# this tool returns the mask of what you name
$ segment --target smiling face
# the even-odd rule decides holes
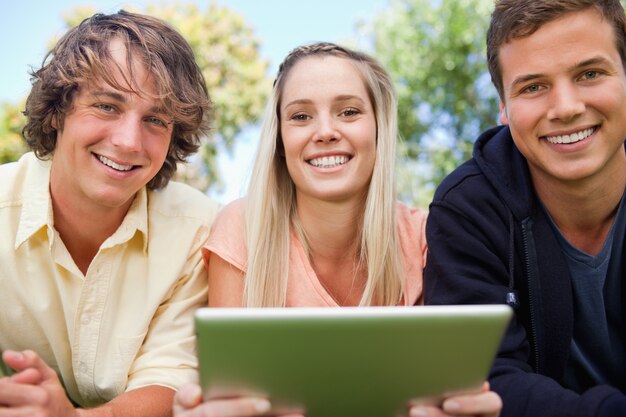
[[[53,199],[62,205],[79,204],[92,209],[109,209],[118,208],[123,211],[128,209],[135,194],[157,174],[164,162],[172,134],[172,126],[167,115],[162,112],[159,102],[149,97],[150,93],[155,93],[154,82],[144,68],[135,62],[133,76],[139,90],[148,94],[140,95],[118,90],[104,82],[96,81],[79,86],[74,98],[72,109],[66,116],[58,133],[51,174],[51,192]],[[126,49],[122,43],[114,40],[109,46],[114,59],[129,77],[126,65]],[[121,74],[117,73],[116,78],[121,85],[125,85]]]
[[[617,49],[614,29],[594,8],[571,13],[546,24],[530,36],[511,40],[499,49],[505,102],[501,106],[500,120],[510,127],[515,144],[528,161],[534,182],[573,184],[593,178],[610,179],[613,173],[623,170],[625,165],[624,142],[626,135],[626,82],[623,65]]]
[[[332,56],[314,56],[305,58],[296,63],[287,76],[280,100],[280,128],[287,168],[296,188],[298,198],[306,197],[328,201],[342,201],[362,198],[366,195],[376,158],[376,120],[373,107],[361,74],[349,59]]]

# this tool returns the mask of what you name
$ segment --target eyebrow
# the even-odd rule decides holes
[[[571,70],[575,70],[581,68],[589,66],[596,65],[610,64],[610,61],[603,57],[599,56],[595,57],[593,57],[584,61],[581,62],[573,66],[572,66]]]
[[[365,104],[365,99],[364,101],[361,97],[354,95],[340,95],[333,98],[333,101],[343,102],[344,101],[355,100],[355,99],[364,104]],[[312,99],[296,99],[284,105],[283,108],[287,108],[293,105],[302,104],[308,104],[312,103]]]
[[[365,104],[365,100],[363,100],[360,96],[352,95],[340,95],[335,98],[336,101],[347,101],[355,99],[364,104]]]
[[[120,93],[104,90],[96,90],[90,92],[90,95],[100,98],[101,97],[107,97],[116,101],[125,102],[127,101],[125,97]]]
[[[610,63],[606,58],[600,56],[596,56],[575,64],[568,68],[568,72],[574,72],[588,66],[596,65],[600,65]],[[536,73],[538,74],[528,74],[515,78],[511,84],[511,89],[513,89],[517,86],[536,79],[540,78],[544,76],[544,74]]]
[[[102,97],[106,97],[119,102],[124,103],[128,102],[125,95],[115,91],[101,90],[90,91],[90,95],[94,96],[98,98]],[[148,110],[151,112],[165,115],[169,115],[162,106],[158,105],[154,105]]]

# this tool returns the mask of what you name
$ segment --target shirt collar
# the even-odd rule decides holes
[[[30,158],[26,175],[22,209],[15,241],[15,249],[43,228],[47,226],[49,230],[49,238],[52,234],[52,227],[53,221],[51,200],[49,190],[49,184],[51,160],[39,160],[33,154],[26,156]]]
[[[148,246],[148,191],[144,186],[136,195],[123,221],[114,234],[109,237],[102,245],[102,249],[126,242],[132,238],[138,231],[143,239],[142,247],[145,255],[147,254]]]
[[[32,156],[26,176],[24,201],[15,242],[15,250],[26,241],[43,228],[47,228],[49,245],[52,246],[54,236],[52,203],[49,188],[51,160],[40,160]],[[111,247],[129,240],[139,231],[143,240],[143,251],[147,254],[148,246],[148,192],[144,186],[136,195],[130,208],[122,223],[115,233],[103,243],[102,248]]]

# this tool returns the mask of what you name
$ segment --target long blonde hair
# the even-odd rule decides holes
[[[291,51],[280,66],[266,110],[246,201],[245,216],[246,241],[248,250],[247,271],[245,275],[244,305],[251,307],[285,306],[289,265],[290,233],[296,218],[295,187],[288,172],[284,157],[280,153],[281,146],[279,109],[281,95],[288,73],[299,60],[313,56],[334,56],[351,60],[361,74],[375,111],[377,130],[376,159],[363,210],[358,264],[366,267],[367,281],[360,305],[397,305],[401,298],[404,288],[404,275],[396,224],[396,201],[395,168],[397,132],[397,101],[392,81],[386,70],[370,56],[330,43],[317,43],[299,47]]]

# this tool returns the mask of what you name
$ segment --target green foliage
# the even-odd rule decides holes
[[[15,161],[28,149],[21,135],[21,130],[25,123],[25,118],[19,109],[23,107],[22,105],[13,105],[9,103],[3,103],[0,107],[0,164]]]
[[[180,4],[167,7],[147,6],[147,13],[162,18],[177,28],[190,43],[195,53],[198,64],[202,68],[210,95],[215,107],[214,134],[207,141],[199,153],[201,166],[186,166],[181,172],[187,181],[203,189],[220,184],[216,164],[217,153],[223,149],[231,150],[237,135],[244,127],[257,121],[262,113],[271,85],[267,73],[268,63],[259,57],[259,44],[252,31],[241,16],[226,7],[221,7],[211,3],[206,10],[200,10],[195,4]]]
[[[259,57],[259,41],[255,37],[252,29],[241,16],[226,7],[221,7],[213,3],[202,9],[192,3],[178,3],[170,5],[147,5],[145,11],[129,8],[124,8],[129,11],[142,12],[161,18],[179,30],[192,46],[198,63],[203,72],[215,111],[211,134],[206,138],[198,155],[192,159],[192,163],[179,167],[177,179],[185,181],[203,190],[210,188],[219,188],[221,184],[216,159],[218,151],[231,150],[237,135],[243,128],[256,122],[262,113],[271,85],[267,75],[268,63]],[[73,27],[98,10],[90,6],[81,6],[65,14],[64,18],[67,28]],[[0,118],[3,123],[0,133],[0,152],[13,147],[13,139],[6,134],[9,119],[14,120],[12,115],[4,109],[0,112]],[[14,132],[19,132],[22,126],[12,125]],[[18,154],[24,150],[17,150]],[[56,39],[49,46],[53,45]]]
[[[488,75],[485,54],[485,35],[493,2],[489,0],[393,0],[388,9],[374,20],[375,54],[388,69],[396,81],[399,99],[399,130],[403,139],[400,178],[401,197],[419,204],[429,200],[435,187],[448,172],[471,155],[472,143],[479,132],[496,123],[498,111],[497,95]],[[407,179],[407,174],[418,178]]]

